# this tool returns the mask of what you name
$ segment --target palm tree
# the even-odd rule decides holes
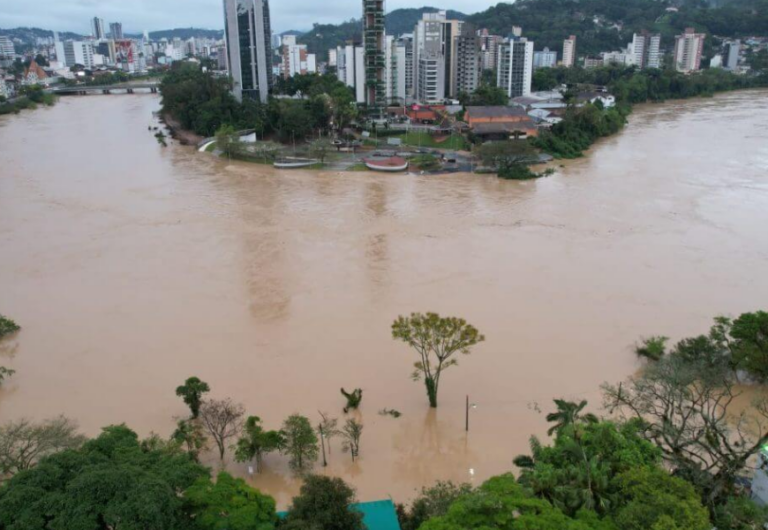
[[[557,407],[557,412],[549,413],[546,417],[547,422],[553,422],[556,424],[547,431],[549,436],[556,432],[560,432],[563,428],[580,423],[596,423],[599,421],[596,415],[591,413],[581,414],[581,412],[587,405],[587,400],[582,400],[579,404],[561,399],[555,399],[554,401]]]

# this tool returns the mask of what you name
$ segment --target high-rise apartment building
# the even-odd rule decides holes
[[[542,68],[552,68],[556,66],[557,62],[557,51],[551,51],[546,46],[543,51],[538,51],[534,52],[533,61],[533,69]]]
[[[101,40],[106,38],[106,33],[104,20],[98,17],[94,17],[91,21],[92,35],[95,40]]]
[[[676,36],[676,40],[674,52],[674,64],[676,70],[685,73],[699,71],[704,42],[706,35],[702,33],[696,33],[694,28],[686,28],[684,34]]]
[[[414,29],[414,91],[416,100],[422,103],[442,103],[446,96],[446,58],[444,52],[444,23],[446,19],[445,10],[437,13],[425,13]]]
[[[495,71],[498,63],[498,46],[503,43],[504,39],[498,35],[490,35],[487,29],[478,30],[478,34],[480,41],[481,67],[482,70],[490,70]]]
[[[376,119],[383,117],[386,110],[386,49],[384,0],[363,0],[363,40],[365,64],[365,102],[368,107],[369,117]]]
[[[122,28],[122,24],[118,22],[113,22],[115,23],[110,23],[110,32],[112,40],[124,40],[123,30]]]
[[[404,105],[406,97],[406,84],[405,80],[406,68],[406,50],[404,45],[399,40],[392,36],[387,36],[386,39],[386,98],[387,104]]]
[[[460,35],[454,37],[454,58],[455,66],[454,70],[453,91],[451,95],[456,96],[463,93],[470,94],[474,92],[479,86],[481,71],[480,38],[477,34],[475,28],[469,24],[463,24]]]
[[[245,97],[266,102],[273,83],[272,67],[271,29],[268,0],[224,0],[225,30],[226,47],[228,56],[228,69],[233,81],[233,93],[240,102]]]
[[[56,44],[56,50],[57,60],[62,63],[67,67],[71,67],[77,65],[81,65],[87,69],[91,69],[95,67],[94,58],[93,42],[83,41],[70,41],[60,42]]]
[[[626,64],[638,66],[640,68],[661,68],[661,59],[660,44],[661,36],[657,34],[650,35],[646,30],[641,33],[635,33],[632,40],[627,49],[628,59]]]
[[[534,43],[524,38],[514,37],[500,46],[497,71],[497,85],[505,90],[509,98],[512,98],[529,95],[531,91],[533,65]]]
[[[336,55],[337,59],[337,79],[355,90],[355,98],[357,103],[365,103],[365,78],[364,47],[348,43],[347,45],[337,47]]]
[[[414,90],[416,99],[423,103],[441,103],[448,96],[457,96],[457,39],[461,34],[463,21],[446,19],[446,11],[440,11],[436,13],[425,13],[414,29]],[[437,74],[442,76],[441,80],[434,79]],[[426,69],[423,73],[422,68]]]
[[[12,41],[9,37],[5,36],[0,36],[0,57],[13,57],[15,54],[15,47]]]
[[[414,88],[414,38],[413,34],[402,34],[398,40],[398,46],[403,48],[405,56],[404,73],[404,87],[406,100],[411,100],[415,97]]]
[[[286,79],[299,74],[303,74],[316,73],[316,59],[315,54],[309,54],[306,44],[298,44],[295,35],[285,35],[282,40],[281,55],[281,64],[280,75]]]
[[[722,55],[723,61],[723,68],[730,70],[735,70],[738,66],[741,44],[740,40],[734,40],[730,41],[726,41],[723,47],[723,51]]]
[[[574,67],[576,60],[576,36],[572,34],[569,38],[564,40],[563,48],[562,61],[562,65],[566,67]]]

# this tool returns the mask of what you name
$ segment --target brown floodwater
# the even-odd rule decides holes
[[[0,392],[0,421],[24,416],[39,419],[64,414],[78,420],[84,432],[94,436],[102,426],[124,422],[144,436],[153,431],[168,436],[185,407],[173,389],[193,374],[211,383],[213,397],[232,397],[274,429],[292,412],[318,419],[318,409],[342,418],[340,387],[363,389],[361,458],[354,464],[334,440],[328,472],[353,482],[362,500],[389,497],[401,502],[438,478],[478,482],[512,468],[512,458],[527,449],[529,435],[545,435],[552,397],[586,399],[599,411],[601,382],[622,380],[639,367],[630,349],[640,335],[661,334],[675,338],[706,331],[713,317],[768,307],[768,91],[748,91],[704,99],[637,107],[625,131],[600,143],[583,159],[564,163],[553,176],[532,182],[508,182],[481,175],[434,176],[279,172],[261,166],[230,162],[174,144],[163,149],[147,129],[159,100],[153,95],[64,98],[54,107],[0,119],[0,311],[21,323],[23,332],[1,346],[0,363],[18,371]],[[415,354],[390,337],[390,324],[397,315],[428,310],[467,318],[488,338],[443,377],[439,410],[429,410],[423,386],[409,379]],[[298,488],[282,455],[268,455],[266,473],[251,480],[285,505]],[[464,431],[466,395],[472,403],[469,434]],[[247,477],[247,465],[228,463],[229,470]],[[398,419],[377,414],[383,407],[402,411]]]

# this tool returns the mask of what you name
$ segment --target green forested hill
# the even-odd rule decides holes
[[[724,37],[752,35],[768,35],[768,0],[518,0],[514,3],[501,3],[484,11],[469,16],[453,11],[448,12],[449,18],[466,19],[480,28],[487,28],[493,33],[505,36],[511,32],[512,26],[522,26],[524,36],[534,40],[537,50],[546,46],[557,50],[561,50],[563,39],[572,34],[578,37],[578,53],[592,55],[626,46],[633,32],[645,29],[661,33],[663,46],[671,46],[673,36],[689,25],[709,34]],[[328,49],[342,44],[348,40],[360,38],[361,24],[359,20],[353,19],[338,25],[329,24],[317,25],[298,40],[308,45],[310,51],[319,54],[321,61],[326,59]],[[386,26],[388,34],[397,35],[410,32],[424,12],[435,12],[437,8],[426,7],[415,9],[398,9],[387,14]],[[678,12],[667,12],[670,7],[678,8]],[[711,46],[713,39],[708,39],[707,46]]]
[[[534,41],[538,50],[545,46],[560,50],[564,38],[572,34],[578,37],[578,54],[596,54],[602,51],[616,49],[626,44],[634,31],[645,29],[662,33],[664,43],[669,43],[683,28],[691,26],[706,33],[721,36],[768,35],[768,0],[733,0],[719,8],[708,7],[707,0],[697,0],[671,3],[663,0],[519,0],[513,4],[501,3],[483,12],[472,15],[467,19],[480,27],[488,28],[491,32],[505,35],[513,25],[523,27],[523,34]],[[678,12],[668,12],[667,7],[677,7]]]

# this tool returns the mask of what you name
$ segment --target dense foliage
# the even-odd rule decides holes
[[[563,84],[570,86],[581,85],[592,85],[605,86],[616,98],[619,103],[633,104],[712,95],[719,92],[755,87],[768,86],[768,71],[765,75],[751,76],[737,75],[721,69],[706,69],[695,75],[688,75],[669,69],[640,69],[618,65],[611,65],[606,67],[589,69],[579,68],[544,68],[535,70],[533,78],[533,90],[549,90]]]
[[[300,94],[301,99],[284,99],[270,98],[266,105],[246,98],[241,104],[230,94],[230,81],[201,70],[198,65],[187,63],[177,63],[164,78],[161,85],[163,111],[178,121],[181,127],[206,137],[211,137],[224,126],[230,126],[235,130],[255,129],[259,137],[273,135],[283,142],[303,141],[316,131],[342,127],[356,116],[356,108],[351,90],[331,75],[300,75],[288,80],[279,80],[274,92],[292,96]]]
[[[606,109],[598,104],[587,104],[582,107],[569,107],[562,121],[556,124],[549,129],[541,131],[538,137],[532,140],[533,145],[554,156],[562,158],[574,158],[579,156],[597,140],[616,133],[622,129],[626,122],[626,117],[629,113],[629,107],[622,105]]]
[[[207,476],[201,477],[184,492],[184,508],[186,513],[192,520],[191,528],[199,530],[273,530],[277,521],[274,499],[249,486],[243,479],[233,477],[226,472],[218,473],[215,483]]]
[[[0,520],[5,528],[56,528],[62,530],[97,530],[105,528],[122,528],[128,530],[143,530],[147,528],[186,529],[190,525],[184,511],[182,493],[200,478],[207,476],[207,470],[180,452],[142,447],[136,434],[125,426],[106,427],[100,436],[86,443],[79,449],[66,450],[43,459],[36,467],[16,474],[0,491]]]

